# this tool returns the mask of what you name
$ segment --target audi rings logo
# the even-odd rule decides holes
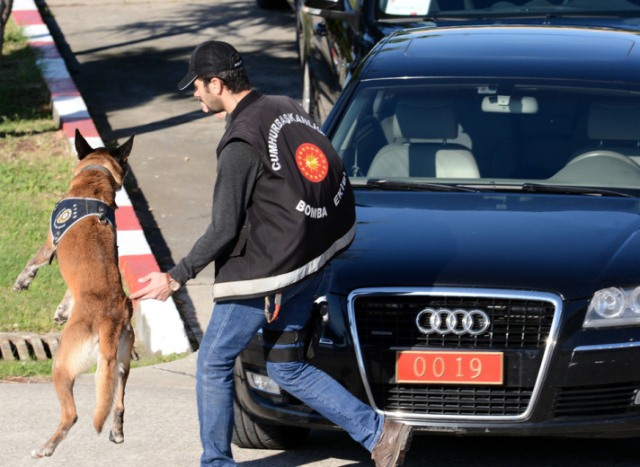
[[[449,334],[462,335],[467,334],[475,336],[483,334],[490,327],[490,320],[488,315],[484,311],[477,309],[470,310],[458,309],[453,310],[442,308],[437,309],[431,308],[425,308],[416,315],[416,324],[420,332],[426,335],[434,334],[445,335]]]

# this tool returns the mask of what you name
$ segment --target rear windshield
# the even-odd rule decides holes
[[[503,16],[553,15],[583,15],[611,13],[637,15],[640,10],[640,0],[515,0],[511,1],[497,0],[378,0],[377,10],[380,18],[395,18],[411,16],[436,18],[441,17],[480,17]]]

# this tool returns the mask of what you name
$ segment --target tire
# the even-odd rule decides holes
[[[262,9],[283,9],[288,7],[286,0],[256,0],[257,5]]]
[[[285,450],[295,448],[303,444],[306,440],[310,430],[306,428],[266,424],[254,421],[249,416],[247,412],[245,411],[234,401],[234,429],[232,442],[239,448]]]

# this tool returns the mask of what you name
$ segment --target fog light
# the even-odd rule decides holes
[[[246,372],[249,385],[251,388],[260,391],[275,395],[281,395],[281,390],[279,386],[271,379],[268,376],[256,373],[250,372]]]
[[[638,390],[635,395],[635,397],[633,401],[633,405],[640,405],[640,390]]]

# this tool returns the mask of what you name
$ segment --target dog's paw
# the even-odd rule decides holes
[[[18,276],[13,286],[13,290],[17,292],[20,292],[24,290],[27,290],[29,286],[33,279],[33,276],[29,276],[28,274],[23,273]]]
[[[67,290],[62,300],[56,309],[54,316],[54,322],[59,325],[63,324],[68,321],[72,309],[74,304],[73,298],[69,290]]]
[[[31,457],[35,459],[39,459],[44,457],[48,457],[52,455],[53,451],[54,450],[50,450],[42,448],[43,449],[36,450],[32,450],[30,454],[31,454]]]
[[[17,292],[20,292],[24,290],[27,290],[29,286],[29,283],[24,283],[19,280],[15,282],[15,283],[13,286],[13,290]]]
[[[68,317],[61,317],[56,315],[53,320],[56,325],[62,325],[66,323],[68,319],[66,318]]]
[[[109,436],[110,441],[111,441],[116,444],[120,444],[124,442],[124,436],[123,432],[117,433],[112,430],[111,429]]]
[[[60,325],[61,325],[67,322],[69,317],[68,308],[66,308],[61,305],[59,305],[55,312],[54,317],[53,319],[55,324]]]

